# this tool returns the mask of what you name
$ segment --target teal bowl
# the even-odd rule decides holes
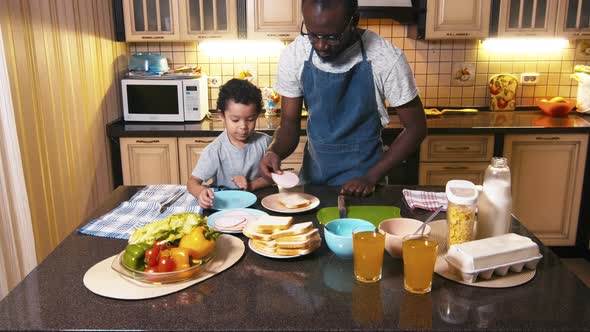
[[[324,228],[324,237],[327,244],[331,251],[339,257],[348,259],[353,257],[353,243],[352,234],[354,229],[361,226],[370,226],[375,227],[372,223],[366,220],[351,218],[339,218],[341,219],[336,219],[326,224]]]

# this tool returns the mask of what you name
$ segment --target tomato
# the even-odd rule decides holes
[[[210,230],[208,226],[196,226],[191,232],[187,234],[182,237],[179,243],[179,248],[188,248],[190,255],[193,259],[198,259],[203,257],[209,254],[215,247],[215,242],[220,233],[216,232]]]
[[[144,269],[144,272],[151,273],[155,273],[159,272],[157,266],[149,266]]]
[[[158,258],[160,251],[160,246],[156,245],[153,246],[145,251],[144,260],[148,267],[152,267],[158,265]]]
[[[169,250],[165,250],[160,253],[160,256],[158,262],[158,272],[169,272],[174,271],[175,267],[175,265],[174,261],[173,261]]]

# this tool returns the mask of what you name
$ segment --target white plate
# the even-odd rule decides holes
[[[282,195],[288,195],[292,193],[278,193],[276,194],[270,195],[263,198],[261,202],[262,206],[269,210],[276,212],[283,213],[296,213],[311,210],[318,206],[321,201],[315,196],[303,193],[297,193],[311,202],[309,205],[299,208],[290,209],[281,204],[279,200]]]
[[[207,221],[207,225],[211,228],[217,231],[225,233],[242,233],[241,230],[232,231],[228,230],[224,230],[215,228],[215,220],[229,213],[235,212],[237,211],[246,213],[252,216],[259,216],[268,215],[268,213],[260,210],[248,208],[238,208],[236,209],[232,209],[222,210],[214,213],[209,216]],[[245,222],[244,225],[245,227]]]

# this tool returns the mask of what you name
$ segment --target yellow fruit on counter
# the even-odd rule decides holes
[[[558,97],[554,97],[548,101],[551,103],[567,103],[567,100],[565,98],[557,96]]]
[[[548,99],[544,98],[543,98],[539,101],[543,103],[547,103],[550,101]]]

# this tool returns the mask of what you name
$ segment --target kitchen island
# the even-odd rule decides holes
[[[537,274],[530,282],[513,288],[491,289],[466,286],[435,275],[431,293],[424,295],[411,295],[403,289],[403,262],[385,254],[382,281],[369,285],[353,282],[352,262],[334,257],[324,242],[314,253],[294,259],[272,259],[258,255],[247,248],[242,258],[231,268],[211,278],[178,292],[153,299],[134,301],[115,300],[98,296],[86,289],[82,282],[85,272],[98,262],[118,253],[125,247],[127,241],[87,236],[73,232],[0,303],[0,330],[58,330],[71,329],[114,330],[310,330],[425,330],[448,331],[484,329],[506,331],[575,331],[590,330],[590,290],[568,270],[552,252],[529,233],[517,220],[513,218],[512,231],[532,238],[539,244],[543,257],[537,267]],[[348,205],[384,205],[400,207],[402,216],[425,220],[429,211],[410,209],[402,202],[402,188],[443,191],[441,187],[381,186],[368,198],[349,198]],[[336,206],[338,187],[306,186],[304,191],[321,199],[317,209],[295,215],[295,222],[311,220],[321,229],[315,214],[321,207]],[[119,187],[92,217],[98,217],[132,196],[140,187]],[[274,186],[256,192],[258,200],[253,207],[264,211],[259,199],[278,191]],[[246,237],[239,235],[240,240],[247,241]],[[444,213],[437,218],[444,219]]]

